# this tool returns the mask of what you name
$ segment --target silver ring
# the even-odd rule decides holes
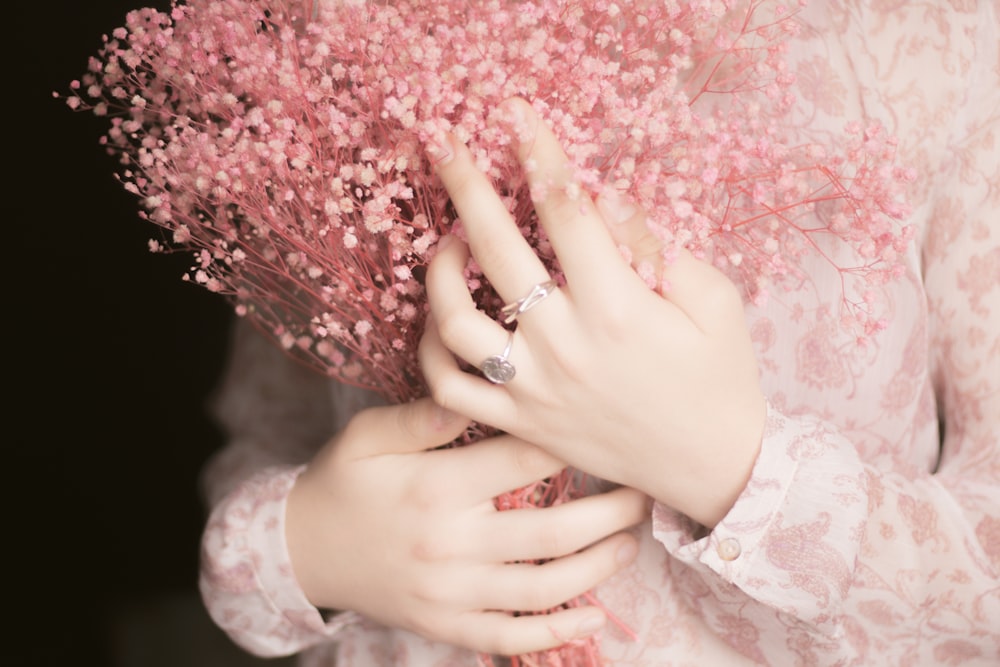
[[[515,375],[515,368],[508,360],[514,338],[513,332],[510,332],[506,346],[501,354],[491,356],[482,362],[480,369],[483,374],[490,382],[500,385],[510,381]]]
[[[517,317],[540,302],[555,290],[558,286],[556,280],[549,280],[542,283],[536,284],[526,296],[514,302],[504,305],[500,311],[504,318],[503,323],[508,324],[514,321]]]

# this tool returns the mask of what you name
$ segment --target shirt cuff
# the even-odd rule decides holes
[[[721,607],[745,605],[748,596],[775,611],[788,614],[828,637],[840,634],[835,622],[854,576],[854,567],[867,514],[867,486],[863,468],[853,445],[820,420],[793,419],[780,414],[769,404],[764,438],[748,484],[726,516],[709,534],[691,519],[659,503],[653,506],[653,533],[673,558],[687,566],[690,574],[709,587]]]
[[[202,563],[199,586],[209,614],[234,642],[254,654],[264,656],[289,655],[326,641],[347,625],[358,620],[358,616],[352,612],[338,613],[327,619],[309,602],[294,575],[285,537],[285,512],[289,493],[304,466],[270,468],[259,472],[228,494],[212,512],[202,542]]]
[[[324,637],[330,637],[348,624],[357,620],[354,612],[336,612],[324,614],[308,600],[294,574],[286,538],[286,514],[288,497],[298,477],[305,469],[305,465],[280,473],[271,479],[266,492],[260,497],[258,509],[248,527],[248,545],[251,551],[259,555],[256,565],[260,589],[277,610],[293,625],[308,633],[315,633]]]

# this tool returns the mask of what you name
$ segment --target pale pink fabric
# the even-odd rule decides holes
[[[597,590],[599,599],[639,635],[633,642],[612,625],[601,639],[611,666],[720,665],[1000,665],[1000,62],[997,0],[814,2],[802,17],[810,27],[796,44],[794,59],[803,123],[816,138],[856,118],[879,119],[900,139],[900,157],[920,173],[910,192],[918,234],[905,277],[887,287],[890,328],[862,347],[839,329],[827,304],[838,289],[835,275],[811,266],[812,283],[802,293],[780,294],[767,306],[747,310],[769,400],[768,430],[749,485],[727,517],[705,537],[686,518],[658,505],[642,529],[638,562]],[[302,652],[303,664],[352,667],[476,665],[475,655],[380,627],[350,613],[325,621],[298,590],[285,549],[283,524],[285,495],[309,454],[370,397],[326,383],[293,366],[260,340],[241,336],[220,396],[219,414],[233,438],[205,472],[206,493],[214,509],[204,535],[202,590],[210,614],[238,643],[263,656]]]

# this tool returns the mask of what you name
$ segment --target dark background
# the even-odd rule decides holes
[[[66,93],[101,45],[101,35],[122,24],[127,10],[146,5],[166,8],[167,2],[36,0],[8,6],[7,73],[15,79],[2,89],[6,134],[3,226],[14,235],[5,235],[5,340],[15,373],[4,372],[8,425],[3,439],[6,523],[2,528],[6,567],[3,590],[15,592],[1,603],[15,619],[0,649],[0,662],[9,665],[182,665],[187,658],[167,658],[156,642],[191,647],[201,639],[175,617],[183,616],[200,629],[202,609],[196,605],[197,549],[205,514],[197,493],[197,470],[221,444],[221,436],[206,416],[205,401],[221,369],[231,310],[220,298],[180,280],[189,258],[149,254],[145,244],[155,231],[137,217],[137,203],[113,178],[114,162],[97,144],[105,124],[88,113],[70,111],[52,92]]]

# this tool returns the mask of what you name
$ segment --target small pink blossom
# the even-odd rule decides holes
[[[524,175],[538,165],[518,165],[509,137],[530,138],[532,128],[502,103],[513,96],[526,98],[559,138],[575,168],[567,189],[574,197],[595,196],[609,186],[645,213],[667,262],[682,248],[713,260],[742,287],[746,300],[761,304],[777,289],[799,289],[806,261],[828,261],[819,249],[831,237],[841,243],[854,266],[833,265],[845,285],[835,320],[865,340],[886,325],[872,287],[901,275],[899,261],[914,233],[897,222],[909,212],[899,193],[914,174],[893,164],[895,141],[878,126],[853,123],[827,147],[802,141],[789,119],[795,103],[784,55],[798,28],[794,11],[773,0],[736,3],[719,0],[541,0],[531,3],[498,3],[487,0],[397,0],[391,3],[345,0],[317,3],[253,0],[187,0],[162,13],[150,7],[131,11],[71,87],[66,104],[109,119],[102,145],[120,157],[122,186],[140,198],[143,218],[167,230],[170,245],[150,241],[150,249],[194,252],[191,280],[232,300],[237,314],[254,319],[284,348],[333,378],[380,391],[388,400],[406,401],[424,392],[416,351],[428,309],[421,278],[443,235],[463,233],[424,148],[449,132],[467,144],[549,271],[558,278],[558,263],[531,206],[552,184],[529,189]],[[800,371],[816,384],[837,385],[841,369],[828,367],[819,337],[800,352]],[[512,507],[556,502],[579,491],[558,475],[546,488],[504,496],[497,502]],[[502,303],[474,261],[469,263],[466,281],[478,306],[495,317]],[[549,654],[573,665],[599,664],[585,641],[572,656]],[[636,268],[652,289],[669,289],[648,263]]]

